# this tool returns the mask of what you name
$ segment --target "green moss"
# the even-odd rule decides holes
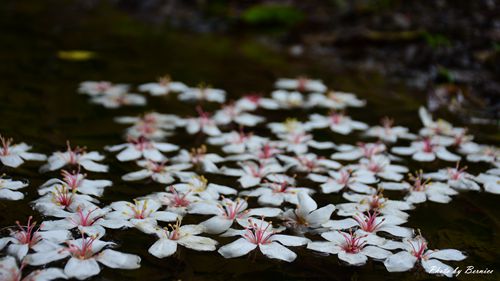
[[[245,11],[242,15],[242,20],[247,23],[253,25],[278,25],[284,27],[290,27],[295,25],[302,21],[304,17],[303,13],[293,7],[282,5],[278,5],[275,4],[271,5],[257,5],[250,8]]]

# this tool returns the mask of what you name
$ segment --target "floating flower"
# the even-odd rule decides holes
[[[379,155],[386,151],[386,145],[379,143],[364,143],[360,142],[357,146],[345,145],[341,145],[336,148],[341,151],[331,155],[331,158],[337,160],[356,160],[361,158],[365,158],[369,159],[376,155]]]
[[[262,122],[265,121],[265,118],[260,116],[255,115],[245,112],[238,107],[234,104],[229,104],[224,106],[223,106],[221,110],[217,111],[214,116],[213,119],[217,124],[221,125],[225,125],[229,124],[233,122],[242,126],[253,127]]]
[[[476,178],[476,181],[482,183],[485,191],[488,192],[496,194],[500,194],[500,169],[491,169],[486,172],[487,173],[483,173],[479,174]]]
[[[63,271],[57,268],[45,268],[41,270],[35,270],[23,278],[23,274],[22,272],[26,264],[22,263],[20,267],[17,264],[16,259],[10,256],[5,256],[7,257],[0,258],[0,279],[6,281],[48,281],[58,279],[67,279],[67,276],[63,272]]]
[[[208,153],[206,145],[202,145],[197,148],[193,148],[189,151],[182,149],[177,156],[173,157],[172,160],[174,162],[185,163],[189,163],[197,167],[197,168],[201,168],[203,172],[215,173],[219,171],[219,169],[216,164],[224,161],[224,158],[223,158],[217,154],[213,153]]]
[[[80,84],[78,91],[79,93],[86,94],[90,96],[97,96],[110,94],[111,95],[119,95],[128,92],[129,85],[123,84],[115,84],[108,81],[85,81]]]
[[[460,168],[458,161],[456,167],[452,168],[441,169],[436,172],[432,173],[428,173],[423,175],[424,177],[429,178],[440,181],[446,181],[446,184],[451,187],[460,190],[475,190],[479,191],[480,189],[479,185],[475,181],[476,177],[466,172],[467,167]]]
[[[270,258],[283,260],[291,263],[296,258],[296,254],[284,246],[299,246],[307,244],[310,241],[307,238],[278,234],[278,229],[274,229],[271,223],[266,222],[263,217],[261,220],[257,220],[249,219],[248,224],[245,230],[237,231],[236,230],[231,233],[242,237],[231,243],[221,247],[218,251],[224,258],[233,258],[243,256],[258,247],[261,252],[266,256]]]
[[[417,262],[423,267],[426,272],[433,274],[443,274],[448,277],[453,277],[454,269],[438,260],[450,260],[459,261],[467,258],[459,251],[454,249],[436,250],[432,250],[428,249],[427,242],[422,236],[418,236],[411,239],[404,239],[402,245],[403,251],[397,253],[389,256],[384,262],[384,264],[389,272],[400,272],[407,271],[415,267]]]
[[[78,171],[69,172],[65,170],[61,171],[62,176],[62,180],[54,178],[47,181],[41,185],[38,191],[39,195],[44,195],[48,193],[53,191],[56,186],[64,185],[70,190],[84,194],[91,195],[99,197],[103,195],[104,189],[112,185],[112,182],[108,180],[90,180],[86,179],[87,174],[83,174]]]
[[[394,147],[390,150],[394,153],[401,155],[412,155],[413,160],[424,162],[428,162],[435,161],[436,157],[442,160],[449,161],[456,161],[460,160],[460,156],[457,155],[450,152],[443,146],[438,143],[435,138],[427,138],[422,139],[421,141],[416,141],[412,142],[410,147]]]
[[[228,153],[233,153],[238,154],[253,150],[260,147],[269,140],[268,139],[250,134],[252,133],[246,134],[241,130],[240,132],[232,131],[228,133],[224,133],[219,136],[209,137],[207,141],[212,145],[222,146],[223,152]]]
[[[0,176],[0,199],[13,200],[20,200],[24,198],[24,194],[22,192],[16,191],[18,190],[27,186],[28,186],[28,183],[21,181],[17,181],[6,178],[4,176]]]
[[[285,109],[297,108],[304,107],[305,105],[304,99],[303,95],[299,92],[295,91],[291,92],[284,90],[278,90],[272,92],[271,95],[274,101],[278,104],[280,108]]]
[[[139,159],[143,157],[144,158],[153,161],[160,162],[166,159],[164,155],[160,152],[170,152],[178,150],[180,148],[178,146],[173,144],[153,141],[142,136],[138,138],[129,138],[128,143],[106,147],[107,150],[112,152],[121,151],[121,152],[117,154],[117,159],[120,161],[130,161]]]
[[[352,169],[356,172],[370,174],[384,179],[396,181],[400,181],[403,177],[402,173],[407,173],[409,169],[404,166],[391,164],[389,158],[381,155],[376,155],[369,159],[365,158],[360,160],[358,165],[351,165],[347,167]]]
[[[325,232],[320,235],[329,242],[312,242],[308,243],[307,248],[317,251],[330,254],[337,254],[338,258],[346,262],[351,265],[359,266],[364,265],[369,257],[379,260],[383,260],[392,254],[390,252],[376,246],[367,245],[366,235],[359,235],[351,232],[347,233],[339,231],[334,231],[332,232]]]
[[[338,112],[333,112],[328,116],[324,116],[317,114],[311,114],[309,123],[307,124],[313,128],[325,128],[329,127],[332,131],[344,135],[348,135],[354,130],[364,130],[368,129],[368,125],[362,122],[353,120],[350,117]]]
[[[217,136],[222,133],[217,126],[215,120],[211,117],[210,113],[206,112],[199,106],[197,106],[196,109],[199,115],[198,117],[188,118],[184,120],[178,122],[178,126],[184,126],[189,134],[203,133],[210,136]]]
[[[90,152],[86,152],[86,148],[77,147],[73,149],[71,147],[69,141],[67,141],[67,151],[63,152],[56,152],[51,155],[48,159],[48,163],[42,166],[40,169],[41,172],[53,171],[61,168],[68,165],[75,166],[80,166],[87,170],[95,172],[108,172],[108,166],[101,164],[95,162],[98,161],[102,161],[105,157],[99,153],[94,151]]]
[[[165,184],[169,184],[175,181],[175,177],[183,179],[191,177],[195,174],[191,172],[186,172],[185,170],[190,168],[193,166],[189,164],[177,164],[167,165],[167,161],[160,162],[156,162],[149,160],[136,161],[138,165],[144,169],[123,175],[122,178],[125,181],[135,181],[150,178],[157,182]]]
[[[258,197],[259,204],[264,205],[280,206],[284,202],[288,202],[294,204],[298,204],[298,193],[301,192],[313,193],[314,191],[311,189],[303,187],[295,187],[295,179],[285,176],[277,175],[270,175],[266,177],[271,181],[263,184],[252,191],[244,192],[239,193],[251,197]]]
[[[92,97],[91,101],[92,103],[101,105],[106,108],[113,109],[118,108],[124,106],[142,106],[146,105],[146,100],[144,96],[136,94],[128,93],[114,93],[110,94],[102,95]]]
[[[175,189],[181,192],[186,192],[190,191],[193,193],[206,200],[214,200],[218,199],[220,195],[233,195],[238,194],[236,190],[230,187],[212,183],[208,183],[208,180],[203,176],[194,176],[187,180],[187,182],[173,185]]]
[[[319,228],[320,227],[329,220],[331,216],[335,209],[335,207],[333,204],[329,204],[323,207],[318,208],[317,204],[306,192],[302,192],[298,194],[298,202],[295,209],[289,209],[284,212],[281,217],[287,227],[290,227],[299,232],[299,233],[307,231],[309,229]]]
[[[415,140],[416,136],[410,133],[408,128],[400,126],[393,126],[394,120],[386,117],[382,119],[382,126],[374,126],[368,129],[365,133],[365,135],[371,137],[375,137],[385,142],[395,143],[399,139]]]
[[[208,215],[216,215],[200,224],[205,227],[205,232],[212,234],[218,234],[227,231],[236,220],[240,225],[245,226],[247,221],[250,216],[256,216],[277,217],[282,211],[278,208],[256,208],[248,209],[248,204],[246,200],[237,197],[235,201],[227,198],[223,198],[220,202],[201,202],[195,205],[190,211],[193,213]]]
[[[98,262],[110,268],[129,269],[136,269],[140,267],[141,258],[136,255],[123,253],[110,249],[103,248],[116,245],[112,242],[104,242],[93,236],[85,238],[83,233],[82,238],[67,241],[67,246],[61,246],[57,249],[28,255],[26,259],[28,264],[37,266],[46,264],[55,261],[64,259],[70,257],[64,268],[64,273],[70,278],[75,278],[81,280],[97,275],[101,271]]]
[[[422,203],[428,200],[431,201],[441,203],[449,203],[453,198],[449,197],[458,193],[445,184],[438,182],[431,182],[430,179],[424,179],[425,176],[422,171],[418,171],[415,175],[410,174],[409,179],[414,183],[403,182],[399,183],[395,182],[382,182],[378,186],[386,190],[407,190],[408,194],[405,198],[405,200],[411,203]]]
[[[72,190],[66,185],[54,185],[45,191],[45,195],[33,201],[35,209],[47,216],[51,216],[63,218],[69,216],[68,212],[70,213],[74,212],[80,208],[96,208],[98,207],[94,204],[99,202],[98,200],[88,195],[76,193],[76,189]]]
[[[262,97],[261,95],[255,94],[249,94],[251,95],[246,95],[242,97],[238,100],[236,101],[236,105],[239,109],[247,111],[254,111],[260,107],[265,109],[274,110],[279,108],[279,104],[274,100],[269,98]]]
[[[355,94],[345,92],[337,91],[330,91],[326,94],[318,93],[310,93],[308,101],[308,105],[314,107],[314,106],[325,107],[330,109],[339,110],[345,109],[347,107],[362,107],[366,105],[366,101],[358,99]]]
[[[308,173],[325,173],[331,170],[338,169],[342,167],[342,165],[335,161],[320,157],[312,153],[300,155],[293,157],[284,155],[280,155],[276,157],[285,163],[285,169],[292,168],[294,171]]]
[[[0,135],[0,140],[1,144],[0,151],[0,161],[3,165],[15,168],[19,167],[25,160],[46,161],[46,156],[42,154],[27,152],[32,148],[25,143],[13,144],[13,139],[7,139]]]
[[[224,103],[226,98],[226,91],[219,89],[211,88],[201,84],[198,88],[189,88],[185,90],[178,96],[179,100],[184,101],[195,100],[215,102],[220,103]]]
[[[363,213],[369,211],[377,211],[384,215],[392,215],[397,216],[404,219],[408,218],[408,214],[404,212],[413,208],[411,204],[405,201],[392,200],[385,198],[381,192],[371,195],[364,195],[352,193],[344,193],[343,197],[353,203],[347,203],[337,204],[336,206],[338,210],[338,215],[343,216],[353,216],[361,212]]]
[[[199,236],[204,230],[204,227],[200,225],[181,225],[179,219],[175,225],[170,225],[165,228],[157,228],[150,231],[155,234],[160,239],[154,243],[148,250],[149,253],[158,258],[164,258],[173,255],[177,250],[178,245],[180,245],[193,250],[200,251],[214,251],[218,242],[210,238]]]
[[[236,169],[224,167],[221,168],[220,173],[224,175],[233,176],[239,177],[238,181],[243,188],[247,188],[255,186],[261,183],[264,178],[269,175],[285,172],[285,169],[280,165],[276,163],[267,163],[269,164],[256,163],[252,161],[247,161],[243,162],[239,162],[238,164],[242,169]]]
[[[298,77],[297,79],[293,79],[281,78],[276,81],[274,86],[277,88],[289,90],[295,90],[305,92],[303,91],[318,92],[322,93],[326,91],[327,87],[323,83],[321,80],[316,80],[310,79],[303,77]]]
[[[368,184],[373,184],[377,182],[377,180],[372,173],[367,172],[362,170],[354,172],[350,169],[344,168],[338,171],[328,171],[329,176],[325,176],[317,174],[310,173],[307,177],[313,181],[323,183],[320,185],[322,192],[327,194],[337,192],[347,188],[356,192],[361,193],[372,194],[377,191],[372,187],[368,186]]]
[[[41,226],[37,226],[37,222],[30,216],[26,225],[21,225],[19,221],[16,221],[17,226],[17,230],[11,230],[10,237],[0,238],[0,251],[8,244],[7,251],[10,255],[14,256],[21,261],[28,254],[30,250],[37,251],[35,252],[45,251],[52,249],[58,244],[70,238],[71,234],[66,230],[61,229],[45,231],[40,231]]]
[[[157,82],[153,83],[147,83],[139,85],[139,91],[145,92],[149,92],[153,96],[158,96],[167,95],[171,92],[182,92],[187,90],[188,88],[184,83],[180,82],[172,81],[170,75],[166,75],[159,78]]]

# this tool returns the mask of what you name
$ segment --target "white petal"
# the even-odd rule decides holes
[[[135,269],[140,267],[140,263],[141,259],[140,257],[136,255],[123,253],[110,249],[106,249],[100,253],[97,259],[99,262],[111,268],[130,269]]]
[[[283,260],[288,262],[292,262],[295,259],[297,255],[292,251],[276,242],[272,242],[268,244],[261,244],[260,243],[259,248],[264,255],[270,258],[278,259]]]
[[[245,239],[243,238],[239,238],[239,239],[229,244],[222,246],[218,251],[222,256],[226,258],[230,258],[239,257],[245,255],[256,248],[258,246],[249,242]]]
[[[99,274],[100,268],[98,264],[94,258],[86,259],[79,259],[72,256],[66,264],[65,269],[64,267],[64,272],[68,277],[72,277],[76,278],[80,280],[86,279],[92,276]]]
[[[161,238],[153,244],[148,250],[149,253],[158,258],[162,258],[170,256],[176,252],[177,248],[177,243],[171,240],[163,238]]]
[[[402,251],[400,252],[395,254],[388,257],[384,262],[384,264],[389,272],[402,272],[407,271],[413,268],[417,260],[418,259],[406,251]]]

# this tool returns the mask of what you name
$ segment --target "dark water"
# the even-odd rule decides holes
[[[0,133],[34,145],[37,152],[49,153],[63,149],[67,139],[74,145],[85,145],[91,150],[101,150],[105,145],[121,143],[124,127],[113,122],[113,116],[136,115],[148,110],[185,115],[195,115],[194,104],[180,104],[173,95],[166,98],[148,98],[148,107],[126,108],[109,110],[88,103],[86,97],[76,94],[77,84],[84,80],[106,80],[136,84],[154,80],[159,76],[169,72],[177,80],[193,85],[204,82],[227,90],[232,98],[251,92],[268,93],[277,77],[305,75],[322,79],[335,89],[351,91],[368,100],[367,108],[348,110],[353,118],[373,124],[386,115],[394,117],[397,123],[416,130],[420,125],[416,112],[425,99],[422,93],[409,91],[405,85],[389,82],[387,77],[371,73],[355,73],[342,69],[330,69],[327,61],[317,58],[294,59],[261,46],[249,36],[194,35],[171,30],[165,25],[148,26],[103,3],[92,9],[66,1],[5,1],[0,6]],[[174,256],[159,260],[146,252],[156,238],[133,230],[107,231],[106,238],[119,243],[119,251],[138,254],[142,257],[141,269],[132,271],[104,269],[94,280],[365,280],[425,280],[435,278],[419,270],[407,273],[388,273],[382,263],[373,261],[362,267],[351,267],[340,264],[335,256],[324,257],[303,248],[292,248],[298,255],[297,260],[290,264],[264,258],[260,254],[234,259],[224,259],[217,253],[200,253],[183,248]],[[459,280],[500,280],[500,226],[499,197],[491,194],[474,192],[462,192],[450,204],[424,203],[411,212],[408,226],[420,229],[432,248],[455,248],[466,252],[469,257],[465,261],[448,263],[453,266],[495,269],[495,274],[487,276],[459,276]],[[42,175],[38,173],[39,163],[29,162],[17,169],[1,168],[0,172],[16,178],[30,179],[30,186],[23,190],[27,197],[21,201],[0,201],[0,227],[9,226],[32,215],[42,220],[29,206],[29,202],[37,198],[36,188],[47,179],[59,176],[56,172]],[[151,182],[126,183],[120,180],[121,175],[136,168],[134,164],[117,162],[111,154],[105,160],[111,167],[110,174],[89,173],[89,178],[106,178],[114,182],[101,199],[102,205],[119,200],[125,200],[162,190],[164,186]],[[498,130],[494,127],[471,127],[479,143],[498,143]],[[95,52],[95,58],[82,61],[63,60],[57,56],[61,50],[85,50]],[[169,140],[188,148],[200,145],[204,138],[188,138],[181,134]],[[292,113],[283,111],[267,115],[270,121],[280,121],[292,114],[304,120],[309,112],[297,110]],[[356,134],[344,138],[326,131],[316,136],[320,140],[328,139],[338,143],[353,142]],[[319,195],[319,205],[343,202],[339,195]],[[413,165],[411,169],[424,168],[429,171],[442,167],[445,163],[437,162],[429,165]],[[234,180],[208,175],[210,181],[234,186]],[[469,168],[473,174],[486,170],[487,166],[475,165]],[[191,216],[190,222],[202,221],[205,217]],[[222,245],[234,239],[216,238]],[[396,192],[385,194],[395,198],[403,196]],[[206,109],[215,110],[219,106],[207,104]],[[459,119],[439,113],[454,122]],[[303,182],[312,187],[318,187],[310,182]]]

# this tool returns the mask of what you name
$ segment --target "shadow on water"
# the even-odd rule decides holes
[[[383,76],[373,73],[354,73],[340,69],[333,70],[326,67],[328,63],[319,59],[295,59],[263,47],[251,38],[241,35],[229,38],[217,35],[203,34],[194,35],[172,30],[167,26],[150,26],[135,20],[104,2],[95,8],[87,9],[85,5],[56,0],[52,1],[9,1],[0,6],[0,133],[35,145],[35,150],[47,153],[63,148],[67,138],[75,145],[85,145],[91,150],[102,150],[103,146],[122,142],[123,126],[113,123],[113,116],[136,115],[148,110],[185,115],[195,115],[194,105],[177,103],[174,95],[164,98],[149,98],[146,108],[128,108],[109,110],[88,103],[85,97],[76,93],[77,84],[84,80],[107,80],[137,84],[150,81],[168,72],[175,79],[194,85],[204,82],[227,90],[233,98],[249,92],[269,93],[276,78],[284,76],[294,77],[303,74],[320,78],[336,89],[353,92],[368,100],[367,108],[350,110],[354,118],[375,124],[382,116],[388,115],[414,130],[420,126],[416,111],[424,99],[421,93],[409,92],[403,84],[387,83]],[[297,249],[298,258],[292,265],[266,259],[259,255],[253,257],[226,260],[216,253],[201,253],[183,249],[173,257],[160,260],[148,254],[147,249],[156,239],[135,230],[108,231],[107,237],[120,245],[119,250],[139,254],[142,258],[141,269],[132,271],[104,269],[101,275],[91,280],[387,280],[426,280],[433,277],[419,271],[388,274],[381,263],[372,261],[360,268],[341,265],[336,257],[324,257],[304,249]],[[486,193],[464,192],[447,205],[427,203],[412,211],[409,226],[421,229],[434,248],[454,248],[464,250],[470,256],[465,261],[453,264],[460,266],[473,265],[479,268],[487,267],[496,271],[494,275],[484,276],[460,275],[459,280],[500,280],[499,243],[500,218],[498,210],[498,197]],[[28,203],[36,198],[36,188],[49,178],[56,177],[58,173],[38,174],[38,163],[30,162],[15,170],[2,167],[0,172],[16,178],[27,178],[30,182],[25,199],[17,202],[0,201],[0,226],[14,225],[15,220],[24,220],[34,212]],[[150,182],[126,183],[120,180],[120,175],[135,168],[134,164],[118,163],[110,155],[107,159],[112,171],[107,175],[90,174],[90,178],[110,178],[115,185],[106,191],[101,203],[128,199],[164,189],[162,185]],[[478,142],[489,143],[499,140],[495,128],[475,127],[470,131],[479,137]],[[60,59],[59,51],[82,50],[92,52],[93,57],[83,60]],[[318,132],[317,139],[331,139],[335,142],[353,141],[352,137],[342,137],[326,132]],[[182,143],[188,148],[201,144],[200,139],[176,137],[176,143]],[[321,204],[342,202],[340,196],[322,196],[318,197]],[[413,165],[412,169],[423,168],[430,170],[442,167],[444,162],[430,165]],[[208,178],[222,184],[235,185],[232,181],[222,177],[212,176]],[[289,113],[284,111],[271,115],[271,121],[284,120]],[[295,111],[295,115],[301,120],[307,117],[308,111]],[[470,169],[475,173],[487,167],[477,166]],[[210,110],[216,110],[217,105],[203,105]],[[202,221],[202,217],[193,216],[192,222]],[[216,239],[225,244],[232,239]],[[388,195],[397,197],[402,195],[396,192]]]

